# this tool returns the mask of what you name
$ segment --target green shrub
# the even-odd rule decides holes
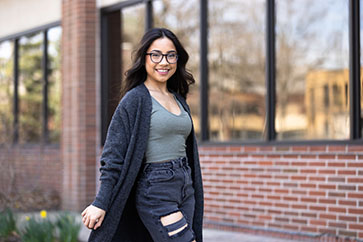
[[[48,219],[42,218],[39,220],[37,220],[33,218],[29,218],[28,220],[27,218],[27,224],[26,224],[22,233],[21,238],[23,242],[53,242],[55,241],[54,230],[54,224],[51,223]]]
[[[73,216],[69,213],[64,213],[60,215],[59,215],[56,223],[58,230],[59,234],[58,235],[59,241],[64,242],[77,242],[78,240],[78,235],[80,231],[81,225],[81,224],[77,222],[74,216]]]
[[[12,211],[8,208],[1,212],[0,213],[0,238],[6,238],[12,235],[17,234],[16,221],[16,220],[12,212]]]

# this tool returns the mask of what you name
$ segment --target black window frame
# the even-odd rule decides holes
[[[43,77],[42,104],[42,131],[41,138],[40,142],[30,143],[26,143],[23,145],[36,144],[58,145],[58,143],[54,144],[49,144],[48,116],[48,94],[49,72],[48,37],[48,31],[52,28],[61,26],[61,21],[56,21],[51,23],[34,28],[21,32],[4,37],[0,38],[0,43],[7,41],[12,41],[14,46],[13,63],[13,78],[14,82],[13,113],[14,120],[13,121],[13,136],[12,145],[16,145],[19,144],[19,95],[18,91],[19,79],[19,42],[20,38],[38,33],[42,33],[43,37],[42,52],[42,73]]]
[[[209,135],[208,98],[209,83],[208,78],[209,73],[208,68],[208,0],[200,0],[200,84],[200,144],[205,145],[306,145],[349,144],[360,144],[362,141],[362,122],[361,118],[360,58],[360,16],[359,1],[353,0],[349,0],[349,87],[349,96],[350,134],[349,139],[339,140],[326,139],[314,140],[277,140],[276,134],[275,123],[276,109],[275,105],[276,101],[276,48],[275,44],[276,40],[276,35],[275,31],[276,27],[276,0],[266,0],[265,21],[266,25],[265,40],[266,70],[265,68],[266,94],[266,121],[263,140],[251,141],[247,140],[227,141],[211,141]],[[101,9],[101,26],[104,27],[102,20],[104,16],[113,11],[119,11],[123,8],[143,3],[146,4],[146,30],[154,26],[152,21],[153,17],[152,4],[153,0],[128,0],[109,7]],[[107,63],[107,54],[102,53],[101,62],[101,86],[107,85],[104,65]],[[108,125],[103,121],[102,128],[102,144],[104,144]],[[101,51],[104,44],[104,31],[101,30]],[[106,102],[102,96],[102,103]],[[101,109],[105,109],[104,104]]]

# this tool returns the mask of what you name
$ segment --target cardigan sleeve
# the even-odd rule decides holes
[[[100,170],[101,173],[100,178],[100,188],[94,201],[92,205],[107,211],[109,207],[112,195],[113,189],[118,180],[122,170],[125,156],[130,137],[130,129],[128,115],[127,110],[123,107],[121,102],[118,106],[111,120],[108,130],[105,143],[101,157],[100,161],[101,165]]]

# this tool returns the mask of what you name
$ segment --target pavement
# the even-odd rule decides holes
[[[204,242],[297,242],[297,240],[291,240],[282,238],[278,238],[270,237],[266,235],[258,235],[239,232],[225,231],[218,230],[214,229],[203,229],[203,234]],[[88,238],[91,231],[82,224],[81,229],[78,238],[80,242],[87,242]],[[39,213],[20,213],[18,217],[18,225],[23,224],[25,221],[27,216],[32,217],[39,217]],[[53,212],[48,212],[47,217],[51,220],[55,220],[59,214],[59,212],[55,211]],[[77,223],[82,223],[82,219],[81,215],[77,213],[71,212],[71,214],[75,216]]]
[[[256,235],[244,233],[227,231],[223,231],[214,229],[204,229],[203,232],[203,241],[206,242],[292,242],[292,240],[289,240],[281,238],[274,238],[266,236]],[[86,242],[89,234],[90,230],[83,226],[80,234],[79,239],[82,242]],[[294,242],[298,242],[295,239]]]

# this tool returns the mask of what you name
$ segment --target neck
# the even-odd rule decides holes
[[[167,84],[165,83],[153,83],[147,80],[144,83],[148,90],[151,91],[155,91],[163,93],[169,93],[168,89],[167,88]]]

